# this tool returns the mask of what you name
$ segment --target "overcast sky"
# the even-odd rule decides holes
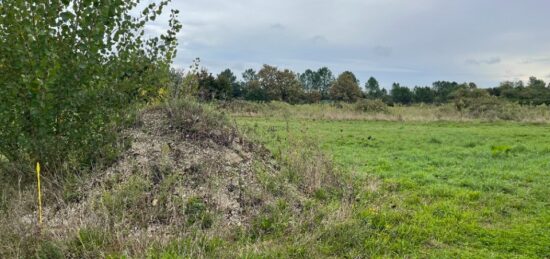
[[[181,10],[180,18],[184,26],[179,37],[180,46],[176,66],[186,68],[195,57],[200,57],[203,65],[216,74],[227,67],[239,74],[247,68],[259,69],[263,63],[302,72],[308,68],[316,69],[325,65],[336,73],[349,70],[355,73],[363,84],[370,76],[376,77],[384,87],[389,87],[393,81],[409,86],[428,85],[437,80],[448,80],[461,82],[472,81],[483,87],[497,86],[499,81],[525,79],[532,75],[550,82],[550,1],[546,0],[330,0],[284,0],[270,1],[248,0],[174,0],[170,7]],[[159,30],[164,26],[162,20],[150,26],[148,30]]]

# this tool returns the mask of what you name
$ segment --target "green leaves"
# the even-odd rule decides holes
[[[0,153],[12,162],[44,161],[46,171],[61,167],[67,167],[68,162],[79,165],[91,162],[112,139],[109,135],[109,131],[128,105],[140,101],[149,101],[155,98],[162,83],[166,81],[169,66],[174,56],[177,43],[175,36],[182,26],[173,14],[167,33],[169,37],[160,41],[157,37],[144,46],[144,28],[149,19],[145,17],[138,18],[130,15],[138,1],[113,0],[109,1],[69,0],[29,1],[11,0],[0,2]],[[166,1],[152,4],[145,8],[144,14],[159,15]]]
[[[61,19],[65,22],[69,22],[68,21],[73,19],[76,16],[72,13],[67,11],[66,12],[62,12],[60,15]]]

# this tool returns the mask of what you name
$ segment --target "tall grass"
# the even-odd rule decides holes
[[[281,102],[260,103],[240,101],[218,105],[238,117],[274,117],[283,118],[290,115],[295,118],[302,119],[337,120],[366,120],[389,121],[416,121],[420,122],[439,121],[513,121],[535,123],[550,123],[550,107],[545,105],[533,106],[504,102],[494,105],[486,105],[482,103],[462,110],[457,109],[454,104],[434,105],[427,105],[421,104],[409,106],[402,106],[398,105],[392,106],[368,105],[368,101],[353,104],[345,103],[327,103],[292,105]]]

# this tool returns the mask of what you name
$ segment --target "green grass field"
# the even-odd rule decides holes
[[[359,190],[349,212],[325,227],[309,249],[313,249],[322,255],[331,256],[453,257],[507,257],[550,258],[550,128],[546,125],[512,123],[392,122],[366,121],[340,121],[241,117],[236,120],[241,128],[247,129],[276,154],[291,139],[306,138],[315,140],[343,172],[353,175]],[[337,202],[326,206],[339,206]]]

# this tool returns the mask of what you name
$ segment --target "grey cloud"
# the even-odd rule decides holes
[[[401,0],[290,0],[268,1],[246,0],[233,1],[215,0],[190,0],[186,1],[172,1],[170,8],[180,8],[183,27],[180,39],[181,50],[175,64],[184,68],[196,57],[200,57],[206,66],[215,73],[229,67],[241,71],[249,67],[257,68],[265,63],[287,67],[299,72],[309,68],[328,66],[336,72],[346,70],[354,71],[364,81],[370,76],[376,76],[383,85],[390,85],[395,81],[408,85],[428,85],[437,80],[474,81],[480,85],[493,86],[504,80],[513,79],[505,70],[513,70],[517,74],[542,77],[548,73],[550,32],[546,13],[550,8],[550,1],[530,0],[517,1],[509,0],[468,0],[456,1],[422,0],[413,1]],[[149,30],[159,32],[157,24]],[[512,19],[513,14],[528,14]]]
[[[206,22],[202,21],[186,21],[184,22],[183,23],[184,26],[201,27],[204,27],[208,25]]]
[[[319,35],[315,35],[317,36],[312,36],[314,37],[309,38],[309,42],[313,43],[314,44],[323,44],[328,43],[328,39],[326,37]]]
[[[545,63],[550,63],[550,57],[545,57],[543,58],[532,58],[526,59],[521,63],[524,64],[528,64]]]
[[[270,29],[275,30],[285,30],[286,28],[285,26],[279,23],[273,23],[275,24],[271,24],[269,27]]]
[[[472,65],[492,65],[501,63],[501,58],[497,57],[492,57],[494,58],[484,59],[470,59],[466,60],[466,63]]]
[[[388,57],[392,54],[393,50],[391,47],[379,46],[377,46],[373,48],[375,55],[382,57]]]

